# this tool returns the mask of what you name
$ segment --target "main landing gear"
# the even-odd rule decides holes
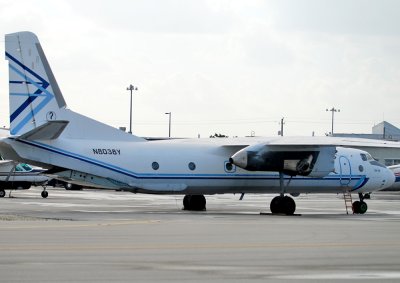
[[[280,214],[293,215],[296,209],[296,205],[294,200],[290,197],[288,196],[284,196],[285,191],[284,186],[284,177],[282,172],[279,172],[280,180],[280,185],[281,193],[280,195],[273,198],[270,204],[270,209],[273,214]]]
[[[42,198],[47,198],[48,196],[48,191],[47,193],[45,186],[43,190],[41,193]],[[6,194],[5,190],[1,189],[0,190],[0,198],[2,198],[6,196]],[[10,198],[11,196],[11,191],[13,190],[10,190]]]
[[[206,209],[206,200],[204,196],[205,195],[185,195],[185,196],[183,199],[183,210],[196,211],[205,211]]]
[[[294,200],[291,197],[287,196],[281,195],[273,198],[270,204],[270,209],[273,214],[280,214],[293,215],[296,209],[296,205]]]
[[[366,202],[364,202],[364,199],[369,199],[370,197],[370,195],[368,194],[362,195],[364,194],[360,193],[359,194],[360,201],[357,201],[353,202],[352,207],[353,205],[353,213],[356,214],[363,214],[367,212],[368,207]]]

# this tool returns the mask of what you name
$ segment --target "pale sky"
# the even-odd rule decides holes
[[[131,83],[138,87],[133,99],[133,133],[140,136],[168,136],[168,116],[164,112],[172,112],[172,137],[207,137],[215,132],[232,136],[246,136],[253,132],[258,136],[276,136],[280,128],[279,121],[285,116],[284,135],[323,135],[331,130],[331,113],[325,110],[334,107],[341,110],[335,117],[335,132],[370,133],[372,126],[385,119],[400,128],[400,1],[390,0],[309,0],[249,1],[133,0],[93,1],[71,0],[45,1],[0,0],[0,15],[1,51],[4,55],[4,34],[27,30],[37,34],[69,108],[75,111],[115,127],[124,126],[129,128],[129,93],[126,89]],[[0,72],[0,125],[8,125],[8,69],[6,61],[2,61]]]

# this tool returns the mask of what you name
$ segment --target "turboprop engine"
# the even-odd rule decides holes
[[[334,170],[334,161],[336,149],[332,146],[321,146],[323,147],[309,146],[295,147],[263,145],[256,145],[254,146],[249,146],[237,152],[230,158],[230,162],[243,169],[250,171],[263,171],[282,172],[288,175],[297,175],[317,177],[322,177],[327,175]]]

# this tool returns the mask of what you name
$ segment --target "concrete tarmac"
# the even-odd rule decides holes
[[[0,198],[0,282],[227,282],[310,282],[319,282],[330,278],[334,282],[348,282],[356,280],[366,280],[370,282],[400,282],[400,192],[377,192],[367,201],[369,208],[366,215],[346,215],[343,198],[338,195],[306,195],[295,198],[298,216],[260,215],[262,211],[268,212],[269,203],[274,195],[246,195],[241,202],[238,195],[207,196],[207,211],[201,212],[182,211],[182,196],[138,195],[122,192],[92,190],[76,191],[48,188],[49,196],[46,200],[40,197],[41,188],[33,188],[26,191],[14,191],[11,198]]]

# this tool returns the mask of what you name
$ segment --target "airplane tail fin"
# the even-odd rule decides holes
[[[42,48],[36,35],[30,32],[19,32],[6,35],[5,40],[5,52],[6,58],[9,62],[10,127],[11,134],[16,135],[22,134],[31,130],[55,118],[59,109],[66,107],[66,104]]]
[[[6,58],[9,62],[9,90],[10,112],[10,134],[23,137],[28,132],[30,137],[59,137],[57,132],[38,135],[36,129],[53,121],[63,121],[68,122],[63,128],[62,132],[67,134],[69,138],[90,139],[100,138],[109,140],[114,139],[130,141],[143,141],[144,139],[131,135],[112,127],[74,112],[66,108],[66,103],[48,62],[37,36],[30,32],[19,32],[5,35],[5,54]],[[50,124],[40,130],[41,132],[54,130],[56,124]]]

